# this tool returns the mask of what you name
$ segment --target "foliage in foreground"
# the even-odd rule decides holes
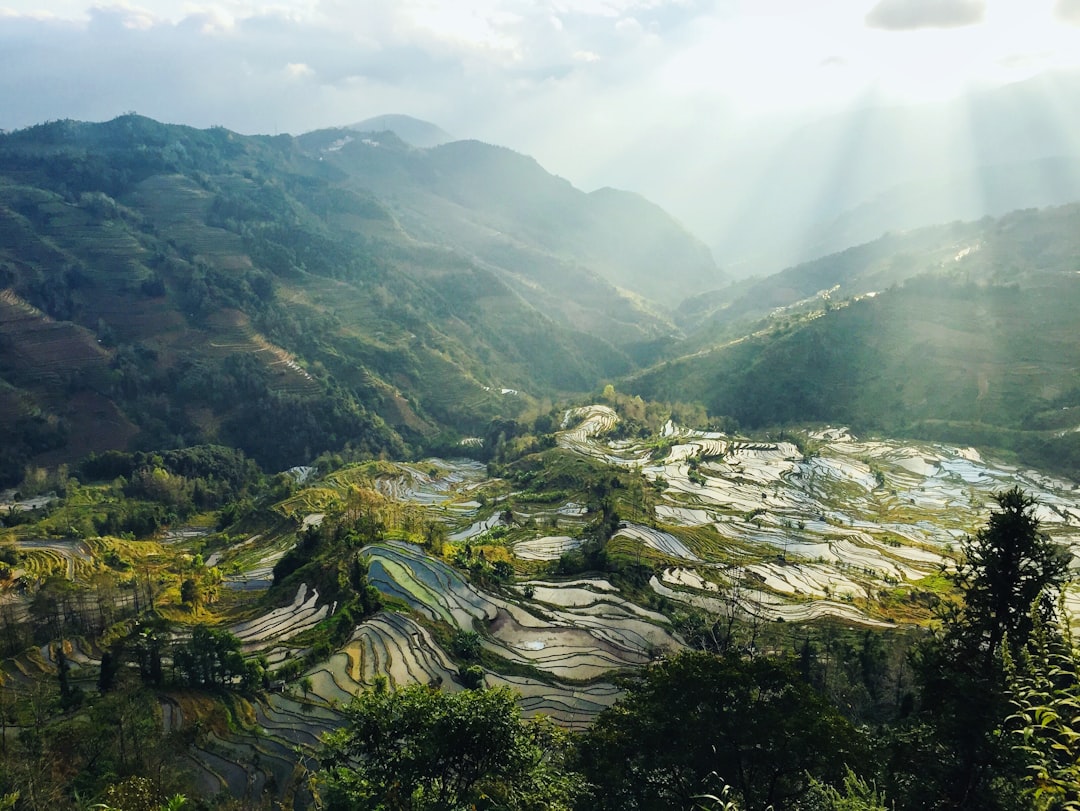
[[[906,740],[906,750],[890,765],[895,773],[923,772],[920,780],[910,782],[910,789],[890,791],[890,797],[907,794],[906,801],[911,807],[1001,809],[1016,807],[1025,784],[1023,765],[1000,732],[1010,711],[1004,662],[1024,649],[1033,630],[1032,606],[1045,591],[1061,588],[1068,574],[1068,554],[1041,531],[1034,513],[1035,501],[1016,487],[995,496],[999,507],[990,517],[987,526],[963,542],[960,566],[950,577],[960,590],[961,604],[944,612],[941,631],[923,646],[916,666],[922,694],[921,717],[924,732]],[[1046,618],[1045,605],[1036,609],[1035,619]]]
[[[835,783],[842,776],[845,764],[860,762],[863,756],[860,735],[824,698],[803,681],[787,662],[766,658],[746,660],[733,655],[719,656],[702,652],[686,652],[648,668],[613,709],[602,714],[581,741],[579,765],[595,788],[593,807],[604,809],[661,809],[689,807],[713,773],[732,787],[748,808],[786,808],[808,790],[811,776]]]
[[[869,783],[848,769],[844,776],[842,790],[812,778],[810,788],[799,804],[799,811],[890,811],[886,799],[873,783]]]
[[[360,694],[345,711],[346,726],[326,738],[323,790],[326,811],[352,811],[359,808],[416,811],[426,809],[493,808],[512,810],[569,809],[581,789],[581,777],[564,767],[569,749],[567,734],[543,720],[522,721],[515,694],[505,687],[449,693],[417,684],[390,691],[383,680],[374,689]]]
[[[1014,747],[1025,759],[1034,807],[1038,809],[1059,809],[1073,811],[1080,809],[1080,670],[1080,652],[1075,645],[1063,607],[1058,614],[1045,620],[1033,609],[1034,626],[1027,648],[1016,663],[1009,662],[1009,687],[1011,703],[1016,712],[1007,720]]]

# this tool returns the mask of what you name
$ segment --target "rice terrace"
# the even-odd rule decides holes
[[[310,802],[294,751],[315,755],[319,736],[339,724],[341,708],[382,679],[395,688],[417,682],[460,691],[473,679],[514,690],[525,716],[544,715],[568,729],[582,729],[622,694],[617,677],[690,645],[688,612],[739,621],[744,645],[786,645],[784,628],[830,618],[854,628],[901,629],[926,622],[943,590],[941,572],[953,564],[959,541],[984,523],[998,491],[1016,481],[1037,499],[1039,524],[1057,540],[1075,549],[1080,525],[1075,483],[985,458],[971,448],[859,439],[842,427],[803,431],[773,440],[682,428],[669,420],[658,434],[634,439],[612,438],[620,418],[609,405],[591,405],[568,410],[541,467],[509,465],[496,479],[472,460],[434,459],[405,464],[378,462],[343,467],[326,475],[297,473],[289,496],[243,522],[244,536],[210,527],[175,533],[168,543],[194,573],[218,584],[199,611],[235,636],[245,657],[258,660],[277,680],[266,694],[230,698],[227,723],[206,699],[179,689],[162,698],[167,728],[185,730],[196,717],[202,730],[186,757],[204,792],[256,797],[265,792]],[[128,562],[136,600],[145,569],[153,598],[170,617],[185,612],[158,542],[102,538],[77,541],[41,537],[45,523],[6,530],[5,547],[17,555],[20,569],[8,577],[41,582],[54,575],[71,580],[92,579],[112,554]],[[327,647],[325,630],[338,620],[338,600],[320,594],[321,572],[313,568],[310,583],[277,565],[324,525],[345,516],[377,527],[380,540],[360,546],[368,584],[380,594],[383,608],[339,632],[337,650]],[[607,555],[645,568],[644,576],[614,567],[615,577],[576,573],[573,557],[599,543]],[[75,679],[100,667],[106,642],[88,646],[74,635],[63,640],[66,664]],[[13,683],[56,666],[52,644],[14,659]],[[619,514],[608,538],[596,535],[602,490]],[[28,608],[10,588],[4,596],[7,621]],[[1080,596],[1070,590],[1067,605],[1080,606]]]

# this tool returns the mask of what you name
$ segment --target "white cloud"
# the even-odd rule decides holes
[[[108,25],[117,24],[129,30],[144,31],[151,29],[161,21],[153,13],[147,10],[122,4],[111,4],[90,7],[89,14],[92,22],[101,22]]]
[[[1062,21],[1071,24],[1080,25],[1080,0],[1057,0],[1054,10],[1056,17]]]
[[[285,68],[286,74],[293,79],[305,79],[315,76],[315,71],[308,65],[304,63],[288,63]]]
[[[636,178],[674,172],[662,150],[692,134],[701,148],[717,150],[719,136],[757,125],[754,116],[799,108],[836,109],[870,92],[908,92],[914,99],[956,90],[974,78],[1023,78],[1022,71],[1065,64],[1076,29],[1053,22],[1052,3],[1060,16],[1080,0],[1024,0],[1045,3],[1040,16],[1024,9],[1005,21],[1000,12],[1011,4],[988,2],[982,25],[920,31],[901,37],[867,25],[867,15],[906,12],[906,24],[926,23],[925,0],[819,0],[813,3],[767,0],[739,4],[702,0],[481,0],[465,5],[422,0],[276,0],[270,5],[247,0],[199,0],[190,5],[156,0],[94,8],[76,0],[0,0],[7,9],[0,26],[0,129],[58,118],[105,119],[131,109],[156,118],[202,126],[220,124],[244,132],[303,131],[396,111],[417,115],[460,135],[502,143],[535,155],[546,166],[586,185],[608,183],[634,187]],[[935,8],[964,9],[974,19],[973,0],[935,0]]]
[[[982,21],[986,12],[985,0],[880,0],[866,16],[867,25],[874,28],[896,31],[903,31],[930,28],[953,28],[977,24]]]
[[[193,11],[180,20],[180,24],[197,29],[201,34],[210,35],[218,34],[223,35],[232,31],[236,23],[236,19],[222,9],[207,8]]]

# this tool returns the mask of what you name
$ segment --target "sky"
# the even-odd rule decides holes
[[[609,184],[641,191],[674,210],[698,232],[709,224],[694,196],[679,191],[700,172],[699,153],[711,151],[736,156],[770,141],[778,143],[808,123],[874,105],[934,104],[1046,73],[1080,69],[1080,0],[478,0],[464,4],[415,0],[287,0],[256,4],[233,0],[180,3],[156,0],[96,4],[71,0],[0,0],[0,130],[61,118],[104,120],[131,110],[166,122],[225,127],[244,133],[296,133],[399,112],[434,122],[457,137],[472,137],[518,149],[585,189]],[[670,160],[671,144],[683,145],[681,159]]]

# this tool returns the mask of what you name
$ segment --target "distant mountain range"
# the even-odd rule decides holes
[[[649,167],[636,169],[641,188],[661,188],[669,176],[694,178],[681,193],[679,213],[706,242],[733,277],[761,276],[877,238],[887,232],[1004,214],[1019,208],[1050,206],[1080,200],[1080,146],[1074,136],[1080,129],[1080,72],[1058,72],[998,88],[970,90],[957,98],[915,106],[865,104],[809,123],[777,121],[756,133],[752,141],[719,149],[708,132],[688,132],[655,177],[648,177]]]
[[[242,447],[268,469],[282,469],[343,446],[398,454],[484,430],[493,417],[519,414],[538,398],[590,389],[649,360],[678,329],[663,308],[644,300],[659,277],[675,292],[720,278],[708,250],[657,208],[632,195],[609,191],[586,195],[517,153],[473,141],[425,149],[410,146],[391,132],[323,131],[303,136],[247,137],[218,128],[202,131],[130,115],[102,124],[57,121],[0,137],[0,430],[10,437],[1,451],[4,481],[15,480],[26,461],[54,462],[113,447],[166,447],[210,440]]]
[[[1080,304],[1080,207],[1068,206],[892,234],[761,279],[729,284],[705,246],[658,207],[634,194],[605,188],[586,194],[519,153],[471,140],[413,147],[391,130],[332,129],[299,136],[245,137],[221,128],[197,130],[130,115],[102,124],[59,121],[0,136],[0,433],[0,482],[17,481],[26,463],[53,464],[111,448],[164,448],[208,441],[240,447],[271,471],[307,462],[321,453],[352,449],[362,454],[458,451],[463,437],[505,434],[505,420],[536,418],[560,398],[615,382],[619,390],[656,400],[695,402],[750,429],[808,421],[845,422],[857,429],[991,445],[1080,476],[1080,343],[1074,319]]]

